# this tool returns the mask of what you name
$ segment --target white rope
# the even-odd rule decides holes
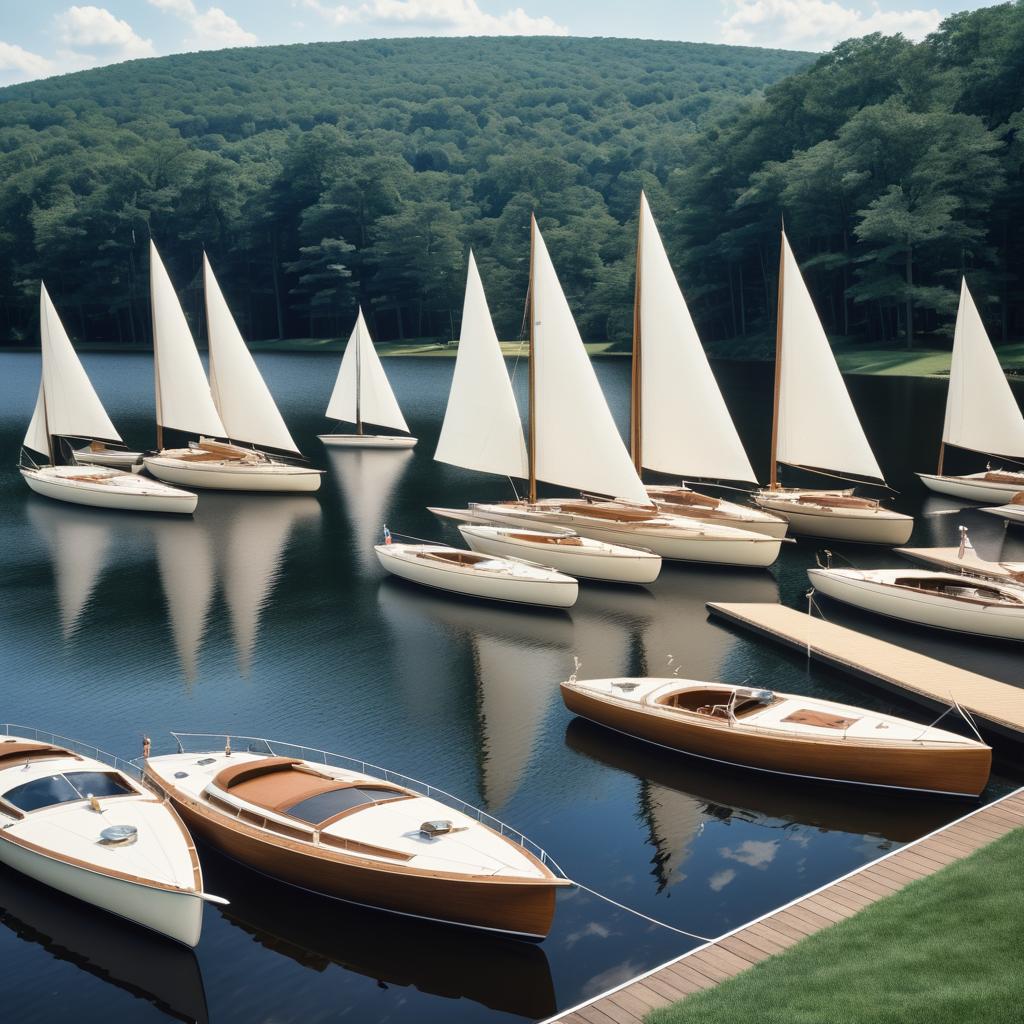
[[[715,940],[668,924],[618,902],[605,895],[594,890],[573,879],[572,881],[575,886],[608,903],[620,909],[630,913],[655,925],[697,940],[706,943],[714,942]]]

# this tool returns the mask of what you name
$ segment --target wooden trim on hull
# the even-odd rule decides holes
[[[817,738],[805,740],[749,732],[712,719],[696,724],[681,716],[634,709],[563,683],[560,688],[567,710],[605,727],[679,752],[732,765],[810,779],[965,796],[978,796],[987,784],[991,767],[991,749],[977,746],[947,749],[931,747],[863,743],[848,738],[829,741]]]
[[[308,891],[368,907],[431,920],[540,939],[549,933],[555,909],[556,889],[571,883],[553,876],[535,881],[417,871],[367,860],[329,848],[267,834],[263,830],[205,807],[202,802],[186,797],[149,775],[152,782],[162,788],[193,833],[232,859],[259,872]]]

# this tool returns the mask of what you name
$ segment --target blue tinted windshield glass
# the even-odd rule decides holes
[[[352,808],[394,798],[401,796],[392,790],[372,787],[348,787],[334,790],[311,797],[287,808],[287,813],[313,824],[317,824]]]
[[[5,800],[21,810],[28,812],[44,807],[80,799],[78,792],[61,774],[33,780],[7,791],[4,795]]]
[[[64,775],[83,796],[105,797],[129,794],[135,792],[117,774],[109,772],[96,772],[83,771],[79,772],[65,772]]]

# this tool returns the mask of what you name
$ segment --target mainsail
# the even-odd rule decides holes
[[[51,436],[63,436],[114,441],[122,440],[111,422],[82,366],[44,285],[40,292],[40,327],[42,366],[40,386],[35,410],[24,440],[25,446],[36,452],[49,455]]]
[[[346,347],[337,379],[326,412],[327,418],[360,424],[366,422],[408,432],[408,428],[386,376],[360,308],[355,326]]]
[[[637,346],[639,350],[639,448],[643,466],[656,471],[691,477],[756,482],[756,478],[717,384],[664,247],[645,194],[641,193],[637,262]]]
[[[449,398],[434,460],[477,471],[521,478],[529,476],[528,459],[520,416],[472,250],[469,255],[465,296],[459,345]]]
[[[554,269],[539,229],[533,220],[533,254],[531,276],[533,409],[532,414],[536,477],[549,483],[650,505],[650,501],[615,424]]]
[[[993,348],[965,279],[962,283],[959,309],[956,322],[942,443],[983,453],[1018,458],[1024,457],[1024,418]]]
[[[150,263],[157,426],[208,436],[224,438],[229,436],[215,405],[199,355],[175,291],[154,244],[150,241]]]
[[[781,236],[780,341],[777,358],[780,362],[778,370],[777,419],[778,437],[775,455],[777,462],[882,480],[883,475],[867,440],[784,231]]]
[[[298,449],[236,325],[207,258],[204,252],[203,263],[209,349],[209,383],[214,403],[229,437],[233,440],[299,454]]]

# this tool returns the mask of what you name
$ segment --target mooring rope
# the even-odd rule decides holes
[[[707,937],[666,923],[625,905],[601,893],[586,886],[574,879],[570,879],[575,886],[608,903],[618,908],[634,915],[655,925],[705,943],[717,941]]]

